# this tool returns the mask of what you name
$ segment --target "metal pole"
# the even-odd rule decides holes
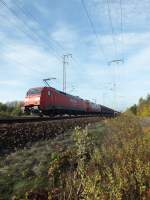
[[[67,63],[66,58],[72,57],[72,54],[65,54],[67,55],[63,55],[63,92],[67,93],[66,92],[66,80],[67,82],[66,77],[66,64],[68,64],[68,61]]]
[[[113,94],[113,99],[114,103],[113,101],[114,106],[113,104],[114,110],[116,108],[117,100],[117,90],[116,77],[116,73],[117,69],[116,71],[117,64],[124,63],[124,60],[120,59],[115,59],[117,60],[113,60],[108,63],[110,65],[114,64],[114,70],[113,85],[112,89],[114,96]]]
[[[63,62],[63,92],[65,92],[65,57],[64,55]]]
[[[102,102],[104,106],[105,104],[105,93],[103,91],[102,96]]]

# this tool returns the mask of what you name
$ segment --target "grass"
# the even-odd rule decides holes
[[[131,115],[123,115],[115,119],[106,120],[102,123],[92,124],[84,129],[76,128],[75,131],[66,132],[65,135],[57,137],[56,139],[47,141],[39,142],[35,144],[29,149],[20,150],[15,153],[0,158],[0,199],[6,200],[9,199],[18,200],[23,199],[62,200],[82,199],[91,200],[105,200],[109,199],[116,200],[135,200],[145,200],[150,198],[150,128],[150,124],[141,122],[141,120]]]
[[[55,199],[59,195],[58,199],[85,199],[89,200],[94,199],[110,199],[115,200],[127,199],[131,200],[138,199],[149,199],[150,179],[150,136],[149,138],[150,132],[145,132],[140,123],[139,119],[133,116],[126,116],[124,115],[116,119],[106,120],[102,131],[94,130],[97,132],[96,136],[87,129],[83,130],[79,129],[75,130],[75,147],[66,155],[62,155],[54,164],[51,164],[50,171],[50,175],[54,178],[55,182],[54,186],[51,190],[50,195],[50,199]],[[64,163],[64,168],[67,168],[67,172],[58,167]],[[65,165],[66,159],[69,164]],[[55,190],[57,187],[57,192],[53,194]],[[60,174],[55,172],[60,171]]]
[[[40,188],[44,188],[48,189],[49,187],[48,176],[48,169],[50,164],[52,160],[56,158],[59,153],[67,148],[68,143],[72,143],[70,141],[70,134],[69,132],[64,135],[65,136],[60,136],[53,140],[44,141],[38,142],[31,147],[33,148],[31,148],[20,150],[16,152],[6,156],[0,157],[0,199],[11,199],[14,195],[19,197],[17,198],[23,198],[22,193],[24,197],[25,192],[31,189]]]

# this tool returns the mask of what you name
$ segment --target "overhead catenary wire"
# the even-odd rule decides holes
[[[112,43],[114,47],[114,55],[115,59],[112,60],[108,63],[113,64],[114,62],[115,66],[114,64],[114,70],[113,68],[114,74],[113,81],[113,85],[112,89],[113,93],[113,102],[114,100],[113,104],[114,110],[117,104],[117,87],[116,80],[117,82],[116,77],[116,69],[117,65],[116,64],[119,64],[117,63],[122,62],[122,60],[117,58],[118,56],[117,45],[116,41],[116,37],[113,25],[112,17],[111,13],[110,0],[105,1],[107,2],[108,20],[109,19],[111,31],[112,39]]]
[[[123,30],[123,9],[122,0],[119,0],[120,12],[120,23],[121,29],[120,27],[121,37],[121,46],[122,50],[121,48],[122,52],[122,59],[124,62],[124,37],[123,33],[124,35]]]
[[[13,8],[9,7],[9,6],[4,0],[0,0],[1,5],[2,5],[8,9],[18,20],[19,18],[19,22],[20,20],[25,26],[26,27],[32,32],[32,35],[27,32],[23,29],[20,29],[19,27],[20,32],[21,31],[31,39],[35,42],[36,42],[38,41],[34,38],[36,37],[39,41],[43,42],[43,38],[44,39],[41,35],[35,34],[34,30],[30,27],[28,25],[26,22],[27,21],[25,21],[19,17],[17,13]],[[61,61],[61,56],[56,53],[56,50],[51,46],[47,44],[49,43],[44,43],[44,45],[50,49],[55,57],[56,57],[57,60]]]
[[[32,37],[29,33],[22,29],[19,29],[17,26],[17,28],[31,39],[34,40],[34,38],[32,38]],[[7,8],[8,9],[9,9],[10,12],[10,10],[8,7],[6,3],[5,5],[5,2],[3,2],[0,0],[1,5]],[[17,19],[16,14],[14,10],[11,10],[11,14],[12,13]],[[8,22],[11,23],[11,21]]]
[[[32,28],[29,26],[28,25],[26,21],[26,20],[23,19],[19,17],[17,11],[14,9],[10,7],[9,6],[4,0],[0,0],[1,5],[5,7],[18,19],[24,24],[24,27],[26,27],[31,30],[32,34],[27,32],[26,29],[24,29],[17,27],[19,30],[20,31],[21,31],[31,39],[35,42],[37,43],[37,39],[36,41],[35,37],[39,39],[43,42],[43,41],[45,38],[38,34],[35,34],[34,28]],[[31,13],[31,15],[29,13],[27,14],[25,10],[23,12],[21,8],[21,12],[27,17],[32,16],[32,19],[34,19],[35,22],[36,19],[36,23],[38,23],[39,25],[39,23],[35,17],[35,20],[34,17]],[[60,54],[60,56],[55,54],[54,54],[55,52],[53,51],[53,53],[55,56],[60,63],[60,58],[62,58]],[[76,59],[74,56],[72,59],[74,62],[75,63],[79,65],[81,64]],[[52,49],[54,48],[50,46],[46,43],[47,44],[43,44],[45,45],[52,50],[54,50],[56,49]],[[59,45],[64,51],[64,49],[61,44]],[[19,5],[19,7],[16,5],[17,8],[21,7]]]
[[[107,58],[104,51],[101,43],[95,28],[94,24],[90,15],[87,8],[85,3],[84,0],[81,0],[81,3],[84,10],[88,19],[89,23],[94,34],[99,45],[100,49],[101,52],[100,52],[103,56],[106,62],[107,63],[108,63]]]
[[[38,20],[31,12],[26,9],[26,10],[22,7],[16,2],[14,2],[15,6],[26,16],[29,17],[40,26],[41,26],[40,22]],[[49,40],[54,43],[61,49],[65,51],[67,50],[62,46],[62,44],[61,43],[54,39],[49,35]],[[42,30],[44,29],[41,29],[42,32],[47,32]]]
[[[117,54],[117,46],[116,42],[115,33],[112,20],[111,13],[110,3],[109,0],[106,0],[107,2],[108,18],[109,18],[111,30],[113,43],[115,55],[116,59],[118,55]]]
[[[33,19],[32,20],[38,24],[40,27],[41,25],[38,20],[32,13],[27,10],[25,10],[25,9],[15,2],[14,3],[16,6],[24,15],[29,17]],[[53,39],[50,35],[48,39],[58,46],[63,52],[68,52],[68,51],[61,43],[54,39]],[[76,58],[72,57],[72,60],[78,64],[79,64],[78,60]]]
[[[40,27],[41,25],[37,18],[30,12],[26,9],[26,10],[18,4],[15,2],[14,3],[16,6],[24,15],[29,17],[33,19],[32,20],[38,24]],[[68,51],[61,43],[49,36],[49,38],[48,39],[58,46],[63,52],[68,52]],[[72,59],[75,63],[80,65],[79,60],[74,57],[72,57]],[[43,29],[42,30],[44,33]]]

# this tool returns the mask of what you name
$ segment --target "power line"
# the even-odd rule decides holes
[[[29,28],[33,34],[34,35],[41,41],[43,41],[47,38],[45,38],[42,36],[36,33],[36,35],[35,35],[35,31],[29,26],[28,25],[25,20],[21,19],[18,15],[18,14],[15,10],[8,6],[8,5],[4,0],[0,0],[0,3],[4,4],[2,5],[4,6],[17,18],[26,26],[27,26],[28,30]],[[24,14],[24,16],[32,18],[32,20],[38,24],[40,26],[41,26],[40,22],[38,20],[32,13],[27,10],[26,10],[20,6],[20,5],[15,2],[14,1],[15,6]],[[48,38],[54,43],[58,45],[56,46],[60,46],[58,47],[64,51],[62,52],[66,52],[69,51],[65,49],[60,42],[57,41],[52,38]],[[46,40],[46,46],[49,46],[47,47],[54,51],[54,52],[52,53],[55,54],[55,57],[60,60],[61,55],[58,55],[57,53],[53,53],[56,52],[56,49],[53,47],[48,45]],[[20,30],[26,35],[31,38],[31,39],[35,41],[35,39],[28,33],[24,30],[18,29]],[[80,65],[80,62],[74,57],[72,57],[72,59],[76,64]],[[42,32],[44,32],[43,30]]]
[[[29,15],[32,19],[33,20],[40,26],[41,26],[40,22],[38,20],[32,13],[27,10],[26,10],[20,6],[20,5],[15,2],[14,3],[18,9],[22,11],[24,15],[29,17]],[[54,43],[61,49],[65,52],[69,51],[68,50],[64,48],[62,44],[56,40],[51,37],[49,39]],[[72,56],[72,60],[78,64],[80,63],[75,59],[77,58],[73,58]]]
[[[41,26],[40,22],[38,20],[32,13],[27,10],[26,10],[20,6],[20,5],[15,2],[14,3],[18,9],[22,11],[24,15],[32,18],[32,20],[33,20],[40,26]],[[65,52],[69,51],[68,50],[64,48],[62,44],[59,42],[55,40],[51,37],[49,39],[54,43],[61,49]],[[80,64],[76,58],[72,57],[72,59],[75,63],[80,65]]]
[[[122,48],[122,58],[124,61],[124,46],[123,48],[124,44],[123,31],[123,11],[122,4],[122,0],[119,0],[120,10],[120,21],[121,31],[120,29],[121,34]]]
[[[18,19],[26,26],[27,26],[28,30],[29,28],[33,34],[34,35],[39,39],[43,41],[46,38],[44,38],[40,35],[37,34],[36,36],[35,33],[32,27],[32,30],[31,27],[26,24],[26,21],[22,20],[24,19],[19,18],[17,13],[14,9],[10,8],[4,0],[0,0],[0,3],[4,6]],[[27,12],[23,9],[21,9],[21,7],[16,4],[15,4],[18,9],[21,10],[24,15],[30,17],[28,16],[32,17],[33,20],[40,25],[40,23],[38,21],[31,13]],[[22,31],[23,31],[24,35],[25,34],[33,40],[35,41],[35,39],[31,34],[31,37],[29,33],[22,29],[18,29]],[[80,63],[74,58],[71,59],[76,63],[80,65]],[[60,57],[55,54],[55,57],[58,58],[56,59],[60,61]],[[55,50],[54,48],[50,46],[46,43],[47,46],[53,50]],[[60,47],[64,50],[65,50],[63,46],[62,48],[62,45],[58,43]],[[66,82],[64,87],[66,88]],[[64,90],[66,90],[65,88]]]
[[[114,30],[113,25],[111,14],[110,4],[109,0],[107,0],[107,4],[108,16],[110,23],[112,35],[113,45],[114,43],[114,48],[116,56],[117,56],[117,47],[115,38],[115,34]]]
[[[107,63],[107,59],[104,51],[101,43],[99,39],[98,35],[96,31],[92,20],[87,8],[85,4],[84,0],[81,0],[81,2],[82,6],[85,11],[87,17],[90,25],[95,36],[97,40],[97,41],[99,44],[101,52],[103,55]]]
[[[21,21],[29,30],[30,28],[30,30],[33,34],[35,36],[41,41],[43,41],[44,38],[37,34],[35,34],[35,32],[31,29],[32,28],[28,26],[26,22],[27,21],[25,21],[19,17],[15,10],[8,6],[8,5],[4,0],[0,0],[0,3],[5,7],[18,19],[20,20],[18,21]],[[55,53],[55,49],[51,46],[49,46],[46,42],[46,46],[49,48],[53,51],[53,54],[57,59],[58,60],[60,61],[60,56]],[[22,29],[18,29],[20,30],[26,35],[32,39],[32,40],[37,42],[34,37],[31,36],[33,35],[31,35],[24,30]]]
[[[40,27],[41,25],[37,18],[30,12],[26,9],[26,10],[18,4],[15,2],[14,3],[16,6],[24,15],[29,17],[33,19],[32,20],[36,22]],[[64,47],[62,46],[60,42],[56,41],[56,40],[49,36],[50,38],[49,39],[58,46],[58,47],[64,51],[66,51]],[[43,30],[42,28],[42,32],[45,32]]]
[[[4,4],[6,3],[1,0],[0,1],[1,5],[5,7],[10,10],[13,15],[17,18],[19,18],[15,15],[17,15],[15,11],[10,8],[9,8],[7,4]],[[33,38],[32,37],[32,36],[28,34],[29,33],[22,29],[17,28],[21,31],[22,31],[22,32],[33,40],[35,39]]]

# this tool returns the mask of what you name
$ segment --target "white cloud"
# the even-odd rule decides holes
[[[4,84],[6,87],[6,85],[9,86],[19,86],[17,85],[21,84],[21,82],[16,80],[0,80],[0,84],[3,88]]]
[[[75,47],[77,42],[79,38],[79,37],[73,26],[64,24],[62,23],[63,24],[58,23],[60,24],[55,27],[55,31],[52,32],[51,35],[52,38],[62,44],[63,47],[64,45],[64,48],[69,49],[71,49]]]
[[[127,60],[123,66],[121,64],[119,68],[119,69],[121,73],[129,77],[132,76],[133,76],[138,79],[141,77],[138,77],[139,73],[141,73],[141,76],[144,75],[145,72],[150,72],[150,66],[149,68],[150,62],[150,56],[149,58],[150,52],[150,46],[148,47],[147,47],[138,52],[132,56]]]
[[[49,17],[50,12],[48,8],[45,6],[43,6],[45,5],[41,3],[41,0],[37,0],[32,2],[34,7],[37,8],[35,9],[39,11],[38,12],[42,15],[40,16]]]
[[[135,30],[136,28],[140,33],[141,28],[149,31],[149,27],[147,25],[148,21],[149,23],[150,13],[149,14],[150,6],[150,1],[148,0],[144,0],[140,1],[136,0],[122,0],[122,6],[123,20],[123,24],[125,31]],[[106,31],[107,30],[111,31],[109,18],[108,17],[108,8],[107,1],[105,0],[88,0],[86,2],[89,10],[94,19],[100,23],[103,28],[104,26]],[[120,2],[117,0],[112,0],[108,2],[110,2],[111,18],[112,16],[113,27],[115,28],[115,32],[120,32]]]
[[[15,42],[8,45],[3,56],[5,57],[3,58],[7,60],[11,63],[12,62],[20,63],[19,66],[21,72],[29,74],[32,73],[43,73],[43,68],[46,74],[51,67],[51,73],[53,70],[53,72],[55,71],[53,67],[51,66],[58,65],[58,62],[55,57],[48,52],[44,51],[42,48],[33,46],[34,45],[28,44],[20,44],[16,42]],[[22,66],[21,64],[22,62]]]

